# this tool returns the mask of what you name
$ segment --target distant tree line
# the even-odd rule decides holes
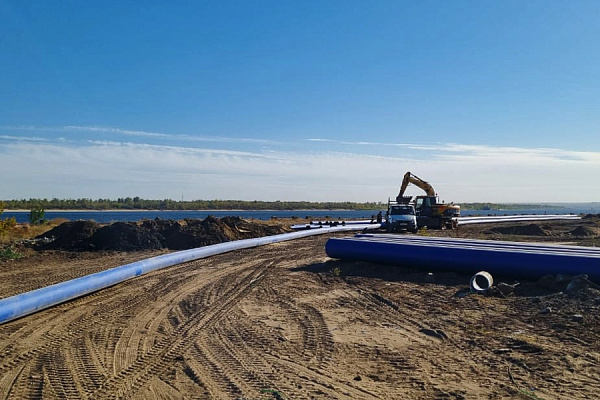
[[[76,209],[87,210],[257,210],[331,210],[335,209],[354,210],[372,210],[383,209],[387,208],[387,203],[377,202],[320,202],[298,201],[273,201],[209,200],[177,201],[171,199],[157,200],[142,199],[136,196],[115,199],[99,199],[95,200],[87,198],[75,199],[36,199],[4,200],[4,209],[9,210],[21,209],[28,210],[47,210],[51,209],[62,210],[72,210]],[[461,210],[490,210],[541,209],[551,207],[546,205],[532,204],[468,203],[461,203]]]
[[[460,204],[462,210],[510,210],[533,209],[558,208],[563,208],[559,206],[553,206],[541,204],[519,204],[509,203],[505,204],[499,203],[493,203],[485,202],[483,203],[464,203]]]
[[[148,200],[137,197],[132,197],[119,198],[115,200],[109,199],[99,199],[95,200],[87,198],[75,199],[35,199],[5,200],[5,209],[27,209],[40,208],[46,210],[50,209],[63,210],[79,209],[84,210],[258,210],[330,210],[335,209],[358,210],[372,210],[385,208],[385,204],[373,202],[360,203],[350,202],[319,202],[297,201],[276,201],[272,202],[262,201],[220,200],[207,200],[177,201],[169,199],[159,200]]]

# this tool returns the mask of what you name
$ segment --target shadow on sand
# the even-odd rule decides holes
[[[328,274],[348,279],[354,277],[377,279],[390,282],[408,282],[420,284],[439,284],[447,286],[469,286],[470,274],[447,271],[426,270],[393,265],[389,265],[356,261],[329,260],[322,263],[316,263],[293,269],[295,271],[304,271],[321,274]]]
[[[293,269],[293,271],[304,271],[319,274],[322,278],[329,277],[335,277],[343,279],[348,284],[358,283],[357,279],[365,278],[372,279],[377,279],[388,282],[408,282],[423,285],[442,285],[456,290],[455,295],[460,296],[469,292],[472,274],[467,273],[433,269],[429,270],[413,268],[402,266],[381,264],[358,261],[329,260],[322,263],[316,263]],[[548,285],[548,280],[541,279],[537,281],[517,280],[509,276],[493,276],[494,284],[503,287],[507,290],[509,285],[515,288],[508,293],[502,290],[499,291],[497,286],[491,289],[488,295],[504,297],[508,294],[517,296],[534,297],[554,294],[564,290],[568,282],[560,285]],[[548,276],[549,280],[553,278]]]

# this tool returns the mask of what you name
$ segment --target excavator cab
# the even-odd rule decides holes
[[[433,208],[432,207],[437,204],[437,200],[435,196],[417,196],[415,202],[415,208],[417,215],[432,216],[432,212]]]

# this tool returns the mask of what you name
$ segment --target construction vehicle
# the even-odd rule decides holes
[[[426,181],[409,172],[404,175],[399,194],[396,198],[396,204],[414,205],[418,228],[426,227],[434,229],[453,229],[455,226],[455,218],[460,216],[460,205],[440,203],[433,187]],[[407,188],[411,183],[423,190],[427,194],[418,196],[413,200],[412,196],[405,196],[404,194]]]

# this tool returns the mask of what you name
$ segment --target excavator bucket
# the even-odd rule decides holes
[[[412,196],[398,196],[396,199],[397,203],[400,204],[408,204],[411,202],[412,198]]]

